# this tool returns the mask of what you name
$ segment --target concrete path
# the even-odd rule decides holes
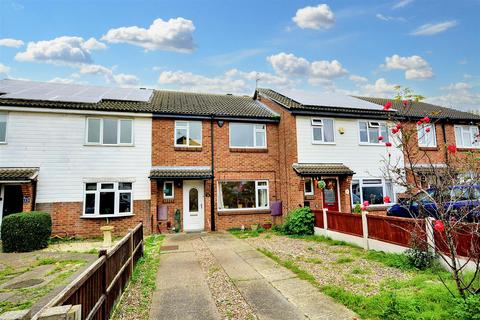
[[[168,252],[161,256],[161,263],[157,280],[157,287],[152,304],[151,319],[219,319],[215,304],[190,242],[193,237],[200,237],[208,247],[218,262],[233,281],[245,300],[252,308],[259,319],[277,319],[281,320],[310,319],[353,319],[358,318],[353,312],[324,295],[308,282],[300,279],[291,271],[279,265],[253,248],[249,244],[226,233],[212,233],[208,234],[174,236],[168,237],[163,246],[178,245],[178,250]]]

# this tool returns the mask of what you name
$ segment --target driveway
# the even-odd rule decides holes
[[[308,282],[300,279],[291,271],[279,265],[256,250],[245,241],[238,239],[227,233],[204,233],[200,234],[182,234],[168,236],[165,240],[157,277],[157,288],[154,293],[150,315],[150,319],[325,319],[353,319],[358,318],[354,313],[323,294]]]

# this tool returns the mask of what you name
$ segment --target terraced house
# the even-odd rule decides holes
[[[10,80],[2,80],[0,85],[0,211],[3,216],[16,212],[42,210],[52,213],[54,233],[73,235],[92,235],[100,233],[99,227],[108,223],[121,233],[142,220],[148,232],[164,231],[175,227],[187,231],[226,228],[243,224],[258,223],[270,219],[270,206],[281,197],[278,183],[278,115],[251,98],[226,95],[214,95],[135,89],[119,89]]]

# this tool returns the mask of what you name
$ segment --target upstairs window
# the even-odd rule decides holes
[[[133,145],[133,119],[98,118],[87,118],[87,126],[86,143],[94,145]]]
[[[7,120],[7,115],[5,114],[0,113],[0,143],[5,143],[6,141]]]
[[[182,147],[198,147],[202,146],[202,121],[175,121],[175,138],[174,136],[175,141],[174,145]]]
[[[478,126],[456,125],[455,128],[455,135],[456,143],[457,147],[462,148],[480,148],[480,141],[479,130]]]
[[[100,217],[131,214],[133,213],[132,186],[132,182],[94,182],[90,183],[85,183],[84,206],[84,217]]]
[[[386,123],[382,122],[374,121],[359,121],[359,128],[360,144],[382,144],[389,141],[389,138]],[[383,136],[383,140],[378,140],[379,136]]]
[[[229,124],[230,132],[230,147],[235,148],[266,148],[267,144],[266,139],[266,124],[232,123]]]
[[[334,119],[329,119],[311,118],[312,132],[312,139],[313,143],[334,143],[335,139],[334,138]]]
[[[437,145],[436,140],[435,125],[431,123],[424,123],[421,125],[417,125],[418,141],[418,145],[421,147],[436,147]]]

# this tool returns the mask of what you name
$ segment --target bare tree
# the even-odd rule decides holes
[[[429,141],[435,133],[434,126],[441,127],[440,120],[442,114],[435,112],[431,114],[425,114],[423,118],[396,115],[391,117],[391,133],[396,142],[394,147],[388,142],[387,147],[401,148],[404,156],[404,164],[392,160],[390,154],[385,158],[385,174],[406,191],[400,204],[416,221],[418,229],[424,229],[425,218],[430,218],[436,238],[418,237],[414,240],[423,247],[437,252],[439,257],[450,269],[459,295],[465,298],[469,294],[480,294],[480,230],[479,226],[480,210],[480,152],[475,150],[459,150],[455,144],[438,139],[435,149],[419,147],[418,141]],[[407,111],[412,108],[419,108],[417,103],[424,98],[414,94],[410,89],[397,87],[398,93],[393,100],[401,104],[405,114],[419,114]],[[480,133],[469,137],[474,144],[480,144]],[[383,109],[390,109],[393,103],[387,102]],[[473,274],[466,271],[468,266],[473,267]]]

